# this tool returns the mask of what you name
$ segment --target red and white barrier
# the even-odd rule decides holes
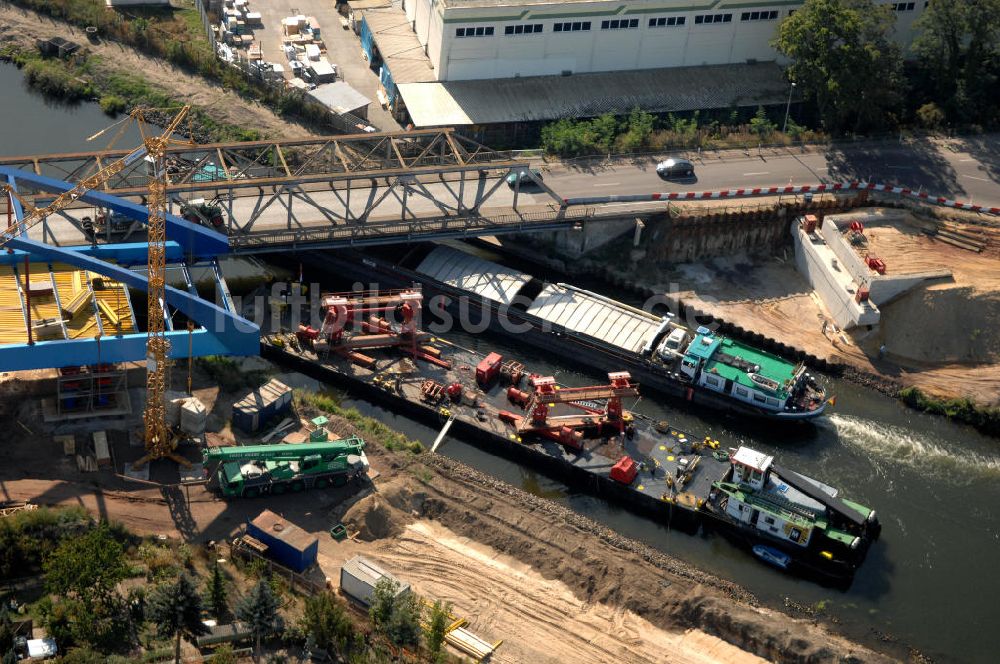
[[[563,199],[564,206],[597,204],[619,202],[645,202],[747,198],[751,197],[864,190],[885,192],[912,198],[936,205],[991,215],[1000,216],[1000,207],[988,207],[956,201],[903,187],[859,181],[855,181],[848,183],[842,183],[773,187],[742,188],[703,192],[677,192],[596,197],[580,197]]]

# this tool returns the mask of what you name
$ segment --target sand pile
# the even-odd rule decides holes
[[[405,526],[421,514],[426,497],[425,493],[413,490],[407,486],[404,478],[396,478],[381,487],[379,492],[371,494],[360,500],[349,508],[342,519],[349,531],[357,531],[360,539],[370,541],[398,536],[403,530]]]
[[[934,363],[955,362],[992,362],[1000,360],[1000,328],[996,323],[1000,318],[1000,294],[992,292],[985,293],[970,287],[928,288],[917,289],[882,307],[881,337],[891,355],[920,362]]]

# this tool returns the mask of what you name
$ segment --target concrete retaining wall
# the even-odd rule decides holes
[[[880,313],[877,307],[871,302],[860,304],[854,301],[857,286],[849,272],[842,267],[838,258],[822,237],[818,234],[807,235],[796,219],[791,228],[794,241],[797,268],[817,293],[837,325],[842,329],[848,329],[860,325],[876,325],[879,321]],[[834,266],[835,258],[839,267]]]

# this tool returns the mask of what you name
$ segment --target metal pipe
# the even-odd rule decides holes
[[[26,316],[28,340],[28,345],[33,345],[33,331],[31,305],[30,267],[30,257],[27,253],[24,260],[25,270],[25,288],[26,308],[27,316]]]
[[[796,85],[794,81],[790,83],[788,99],[786,106],[786,112],[783,125],[782,133],[785,133],[787,129],[788,119],[789,119],[790,105],[793,91]]]

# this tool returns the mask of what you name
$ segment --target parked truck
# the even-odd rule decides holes
[[[254,445],[211,448],[204,450],[203,457],[207,475],[223,497],[255,497],[266,494],[279,494],[344,485],[353,479],[366,473],[369,465],[363,450],[365,445],[361,438],[354,436],[345,439],[297,444]]]

